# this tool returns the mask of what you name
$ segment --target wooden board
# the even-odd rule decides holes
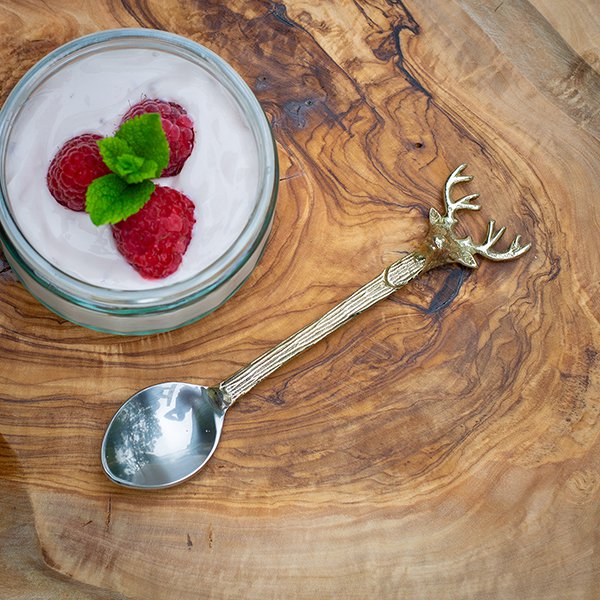
[[[500,0],[287,2],[97,1],[55,0],[28,2],[4,0],[0,6],[0,92],[3,99],[25,70],[53,48],[77,36],[101,29],[133,26],[163,28],[199,41],[227,59],[253,88],[272,122],[283,168],[274,228],[263,260],[240,292],[220,310],[181,331],[148,337],[121,338],[84,330],[51,314],[30,296],[4,266],[0,275],[0,597],[4,599],[393,598],[426,599],[506,598],[594,600],[600,588],[600,393],[599,347],[600,99],[598,8],[596,0],[568,2]],[[513,264],[484,264],[475,273],[456,266],[435,271],[375,307],[257,387],[229,412],[221,445],[201,475],[179,487],[156,493],[123,490],[110,483],[100,470],[99,449],[104,428],[119,404],[136,389],[167,379],[214,384],[332,306],[423,238],[429,206],[439,207],[441,186],[452,168],[465,161],[476,178],[469,188],[482,194],[483,211],[465,218],[466,229],[478,236],[490,217],[534,243],[531,253]]]

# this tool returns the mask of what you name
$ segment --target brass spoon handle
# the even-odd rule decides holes
[[[391,265],[377,277],[362,287],[330,310],[320,318],[292,335],[272,349],[266,352],[220,384],[220,388],[224,394],[224,399],[228,406],[277,369],[294,357],[315,344],[356,316],[377,302],[387,297],[397,289],[409,282],[423,271],[426,261],[422,254],[414,252]]]
[[[462,175],[466,165],[462,164],[448,178],[444,187],[443,196],[446,211],[444,215],[431,207],[429,218],[429,233],[419,249],[391,265],[379,276],[355,292],[316,321],[299,331],[240,370],[220,384],[224,406],[228,407],[259,382],[296,355],[315,344],[355,316],[415,278],[424,271],[447,263],[458,263],[474,269],[479,265],[473,256],[477,254],[494,261],[511,260],[529,251],[530,244],[521,247],[520,236],[516,237],[505,252],[498,252],[492,248],[505,231],[504,227],[496,231],[494,221],[490,221],[485,240],[478,244],[470,238],[458,238],[453,228],[457,221],[455,214],[460,210],[478,210],[479,206],[472,202],[479,194],[468,195],[456,200],[452,200],[451,193],[454,185],[470,181],[473,177]]]

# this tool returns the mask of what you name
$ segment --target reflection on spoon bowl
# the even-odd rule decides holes
[[[219,440],[226,408],[223,402],[223,392],[218,388],[201,386],[177,382],[169,382],[144,389],[136,394],[115,414],[106,431],[102,447],[102,462],[105,472],[114,482],[128,487],[157,489],[175,485],[195,474],[213,454]]]

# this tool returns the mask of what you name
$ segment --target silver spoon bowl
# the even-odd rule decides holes
[[[178,382],[169,382],[144,389],[132,396],[113,417],[103,441],[101,456],[104,470],[115,483],[136,488],[162,488],[178,484],[200,469],[212,455],[220,438],[226,407],[223,402],[223,394],[219,388],[201,386]]]

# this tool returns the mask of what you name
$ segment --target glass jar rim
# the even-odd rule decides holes
[[[276,202],[278,182],[278,162],[275,141],[267,118],[254,94],[242,78],[227,62],[212,51],[187,38],[165,31],[136,28],[106,30],[90,34],[68,42],[49,53],[28,70],[11,91],[0,112],[0,233],[6,248],[25,270],[40,284],[72,302],[106,312],[127,313],[169,310],[196,300],[218,287],[237,273],[252,255],[269,229]],[[191,278],[165,286],[141,290],[116,290],[94,285],[79,279],[55,267],[34,248],[20,230],[10,211],[5,183],[5,163],[11,128],[22,106],[41,83],[69,62],[95,50],[138,47],[142,40],[149,49],[172,52],[183,58],[196,59],[200,68],[206,68],[229,92],[247,119],[255,137],[261,168],[259,175],[259,184],[250,218],[236,239],[219,258]]]

